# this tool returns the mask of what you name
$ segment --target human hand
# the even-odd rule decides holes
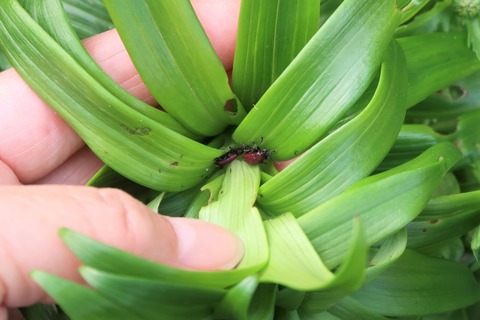
[[[80,281],[78,270],[79,262],[58,237],[58,228],[67,227],[100,241],[157,262],[179,267],[200,270],[214,270],[233,268],[241,258],[243,251],[240,241],[224,229],[198,220],[164,217],[154,213],[137,201],[119,190],[90,188],[77,186],[62,186],[58,184],[84,185],[102,164],[65,122],[60,118],[33,93],[13,69],[0,73],[0,91],[2,115],[0,121],[0,227],[0,319],[6,319],[6,309],[41,302],[50,301],[45,293],[30,279],[29,274],[33,269],[40,269],[71,280]],[[116,32],[110,31],[84,41],[85,46],[100,65],[112,78],[137,97],[151,104],[155,103],[137,74]],[[197,0],[192,3],[218,55],[228,70],[232,65],[239,5],[238,0],[219,0],[215,1]]]

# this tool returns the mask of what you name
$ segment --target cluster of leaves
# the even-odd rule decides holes
[[[84,264],[80,271],[89,289],[38,270],[32,275],[72,319],[186,319],[219,318],[252,319],[384,319],[388,318],[467,319],[479,316],[480,287],[476,281],[480,243],[480,167],[479,142],[480,49],[479,4],[476,0],[411,1],[377,0],[272,1],[242,0],[236,51],[231,85],[188,0],[110,0],[90,2],[50,0],[4,0],[0,8],[0,45],[6,57],[31,87],[75,129],[88,145],[107,164],[89,183],[95,187],[114,186],[125,190],[164,214],[199,218],[229,228],[244,241],[246,254],[235,270],[216,272],[191,272],[156,264],[106,246],[67,229],[60,233],[65,242]],[[166,112],[153,108],[127,94],[96,65],[77,39],[111,26],[111,18],[145,83]],[[254,167],[238,158],[222,168],[216,168],[213,161],[233,146],[261,144],[275,160],[298,159],[279,173],[270,162]],[[24,310],[29,319],[66,317],[61,309],[38,306]]]

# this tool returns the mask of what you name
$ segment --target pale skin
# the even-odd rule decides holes
[[[154,213],[136,200],[121,191],[112,189],[98,189],[82,187],[102,164],[70,127],[35,95],[14,70],[10,69],[0,73],[0,191],[0,304],[0,320],[7,319],[10,310],[10,319],[19,315],[14,308],[41,302],[52,302],[47,294],[30,279],[29,273],[37,268],[71,280],[81,281],[77,270],[80,263],[62,242],[57,234],[60,227],[67,227],[100,241],[157,262],[182,268],[201,270],[221,270],[233,268],[243,256],[243,247],[238,238],[222,228],[197,220],[178,218],[168,218]],[[139,77],[116,31],[112,30],[84,41],[84,45],[103,69],[127,90],[144,101],[155,106],[154,100]],[[232,67],[240,0],[192,0],[195,9],[219,57],[227,70]]]

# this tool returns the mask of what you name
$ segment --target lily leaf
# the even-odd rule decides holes
[[[220,301],[225,294],[225,290],[196,286],[193,284],[180,284],[170,281],[162,281],[124,276],[104,272],[88,267],[82,267],[80,271],[83,277],[90,285],[96,289],[99,294],[126,310],[131,314],[136,315],[139,319],[152,320],[161,318],[190,319],[203,319],[212,314],[212,307]]]
[[[318,29],[320,10],[320,1],[313,0],[301,1],[272,1],[242,0],[241,6],[232,79],[232,85],[235,92],[239,97],[245,107],[249,110],[254,106],[263,94],[290,63]]]
[[[480,288],[473,275],[466,265],[458,262],[449,261],[442,259],[429,257],[418,253],[413,250],[407,250],[398,261],[373,281],[367,284],[351,296],[366,307],[385,316],[394,317],[419,316],[456,310],[480,301]]]
[[[208,176],[213,166],[213,159],[221,155],[221,151],[198,143],[179,134],[158,123],[141,113],[131,108],[104,87],[41,28],[37,25],[16,0],[6,0],[0,7],[0,46],[23,79],[38,93],[40,97],[60,114],[105,163],[124,176],[138,183],[153,189],[168,191],[182,191],[197,184]]]
[[[298,310],[304,314],[319,313],[326,310],[332,305],[342,298],[358,289],[363,285],[365,278],[365,267],[367,259],[367,245],[362,222],[358,217],[353,222],[353,233],[350,247],[347,253],[347,257],[342,265],[337,272],[334,279],[324,288],[318,291],[308,292]]]
[[[133,320],[140,320],[142,319],[123,306],[111,301],[97,292],[76,283],[39,271],[34,271],[31,276],[50,296],[54,298],[57,303],[60,304],[69,317],[73,320],[89,319],[96,320],[103,320],[112,318],[122,320],[132,319]]]
[[[348,246],[348,239],[351,232],[351,220],[358,215],[364,223],[367,244],[371,245],[382,239],[399,231],[417,216],[426,204],[448,171],[461,157],[460,153],[451,143],[441,143],[429,149],[413,160],[405,164],[390,170],[361,180],[347,189],[342,193],[297,219],[300,225],[326,265],[330,267],[337,266],[343,259]]]
[[[289,159],[303,152],[319,140],[347,111],[364,92],[375,75],[384,53],[400,20],[400,12],[396,9],[394,0],[381,1],[373,0],[358,1],[354,0],[345,0],[296,57],[288,67],[266,92],[234,132],[233,137],[236,142],[247,144],[263,142],[261,146],[275,152],[271,155],[277,160]]]
[[[200,210],[199,217],[201,219],[222,226],[238,235],[244,244],[245,250],[245,254],[237,269],[247,268],[257,271],[261,269],[267,262],[269,254],[267,239],[262,221],[259,212],[253,205],[255,201],[260,181],[260,175],[258,166],[252,166],[243,161],[236,160],[227,166],[221,189],[218,195],[218,199]]]
[[[424,34],[408,37],[398,39],[399,43],[404,51],[406,57],[408,70],[407,108],[413,106],[437,91],[442,89],[448,85],[476,71],[480,70],[480,63],[473,51],[469,49],[467,45],[466,34],[462,33],[443,33],[436,33]],[[435,51],[435,56],[430,53]],[[425,51],[424,48],[430,48]]]
[[[462,236],[480,224],[480,191],[462,193],[438,197],[431,200],[419,216],[408,225],[408,246],[412,248],[420,248],[429,246],[445,240],[451,239]]]
[[[80,39],[83,39],[111,29],[114,27],[106,9],[105,8],[102,0],[89,0],[87,3],[83,0],[62,0],[63,6],[76,33]]]
[[[273,177],[260,187],[258,201],[262,208],[271,214],[286,212],[291,212],[297,217],[302,215],[340,193],[352,184],[369,175],[382,160],[392,146],[404,120],[405,110],[405,95],[407,76],[404,56],[398,44],[393,42],[385,56],[377,90],[367,107],[357,116],[332,133],[307,151],[281,172]]]
[[[147,0],[132,1],[126,0],[104,0],[106,7],[139,73],[155,99],[161,104],[164,109],[189,130],[200,135],[210,136],[220,133],[230,124],[238,124],[245,115],[245,111],[229,87],[227,73],[217,56],[197,18],[189,0],[171,0],[167,1]]]

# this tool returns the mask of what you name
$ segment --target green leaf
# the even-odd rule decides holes
[[[260,281],[265,282],[276,283],[294,289],[304,291],[310,291],[317,290],[328,285],[334,279],[334,275],[330,271],[323,263],[302,230],[299,226],[294,216],[290,214],[285,214],[281,216],[264,222],[269,244],[270,252],[270,257],[269,262],[261,274]]]
[[[403,165],[382,173],[361,180],[347,189],[343,193],[328,201],[299,218],[298,222],[309,238],[325,264],[329,267],[337,266],[343,259],[348,246],[348,239],[351,232],[351,220],[358,215],[364,223],[367,244],[371,245],[382,239],[399,231],[419,214],[434,192],[446,173],[461,157],[460,153],[451,143],[441,143],[431,148],[415,159]]]
[[[470,192],[439,197],[432,199],[418,217],[408,225],[408,246],[414,248],[420,248],[435,244],[445,240],[456,238],[464,235],[475,227],[480,223],[480,191],[475,192]]]
[[[307,293],[299,309],[302,314],[315,314],[326,310],[337,301],[361,287],[365,279],[365,267],[367,259],[367,244],[364,232],[363,222],[359,218],[353,219],[352,238],[350,247],[348,250],[346,259],[337,272],[334,279],[326,287],[321,290]]]
[[[328,313],[336,317],[336,319],[344,319],[367,320],[386,320],[387,318],[365,307],[365,306],[349,296],[342,299],[334,305],[328,309]]]
[[[452,0],[438,1],[432,8],[416,16],[412,21],[407,24],[401,26],[396,30],[395,35],[399,37],[409,36],[417,34],[422,34],[433,32],[439,29],[438,25],[442,20],[444,16],[449,11],[447,10],[451,8]],[[424,6],[426,3],[424,0]]]
[[[161,318],[172,319],[203,319],[212,314],[212,307],[220,301],[225,294],[225,290],[197,286],[185,284],[178,284],[171,280],[163,281],[122,276],[104,272],[88,267],[81,267],[81,274],[88,283],[96,289],[98,293],[130,313],[135,315],[140,319],[157,319]]]
[[[467,47],[466,36],[464,33],[430,33],[397,39],[399,42],[406,56],[408,71],[407,107],[411,107],[426,98],[430,95],[450,84],[476,71],[480,70],[480,62],[472,51]],[[430,52],[435,52],[434,56]]]
[[[480,19],[476,18],[468,19],[466,23],[468,36],[467,40],[469,45],[475,53],[477,57],[478,60],[480,60]]]
[[[218,195],[218,199],[200,210],[199,217],[201,219],[221,226],[229,230],[238,235],[243,242],[245,250],[244,256],[237,269],[247,268],[256,271],[260,270],[267,262],[269,254],[267,240],[262,220],[257,208],[253,207],[260,182],[259,166],[251,166],[245,162],[236,160],[227,166],[225,176],[222,183],[222,188]]]
[[[190,271],[176,268],[156,263],[106,245],[75,232],[67,229],[62,229],[60,232],[62,239],[73,253],[86,265],[103,272],[124,276],[153,280],[173,282],[179,284],[203,286],[209,288],[225,288],[235,284],[252,274],[252,270],[247,268],[224,271],[200,272],[202,271]]]
[[[478,226],[472,231],[471,236],[472,238],[470,247],[471,247],[472,252],[477,261],[480,260],[480,226]]]
[[[405,111],[405,94],[407,79],[405,62],[403,54],[399,46],[394,41],[385,56],[377,90],[369,104],[359,115],[336,130],[320,142],[307,151],[281,172],[272,178],[260,187],[258,201],[262,208],[271,214],[278,214],[289,211],[296,216],[300,216],[340,193],[352,184],[370,174],[385,156],[392,145],[404,119]]]
[[[362,94],[368,86],[375,74],[400,18],[400,14],[395,7],[395,1],[391,0],[384,1],[370,0],[363,1],[345,0],[342,4],[302,50],[285,71],[272,85],[234,132],[233,139],[239,143],[249,144],[262,141],[262,146],[274,152],[272,156],[277,160],[289,159],[303,152],[321,138],[345,113]]]
[[[435,94],[430,96],[412,108],[408,110],[407,115],[410,122],[414,121],[418,123],[423,123],[428,124],[433,127],[438,127],[438,122],[453,121],[453,129],[456,125],[455,118],[464,113],[480,109],[478,102],[480,98],[480,73],[478,71],[470,75],[455,82],[450,84]],[[451,131],[448,127],[445,131]]]
[[[153,96],[162,106],[170,114],[189,130],[200,135],[210,136],[222,132],[228,124],[238,124],[245,114],[242,106],[238,103],[229,86],[227,74],[213,49],[188,0],[171,0],[167,1],[145,0],[140,1],[116,0],[104,0],[106,7],[140,75]]]
[[[401,23],[408,21],[413,17],[432,0],[420,0],[412,1],[408,0],[407,6],[403,8],[402,12],[402,16]]]
[[[232,83],[234,91],[248,110],[254,106],[263,94],[290,63],[318,29],[320,10],[320,1],[314,0],[301,1],[277,0],[272,1],[244,0],[241,5],[233,70]]]
[[[403,229],[391,236],[386,239],[378,250],[376,250],[375,254],[369,263],[369,265],[366,272],[367,282],[370,281],[386,270],[402,255],[405,250],[407,246],[407,229],[403,227]]]
[[[246,278],[233,287],[229,289],[223,300],[215,309],[215,318],[224,319],[233,319],[256,320],[273,319],[276,287],[275,285],[259,285],[257,276],[251,276]]]
[[[64,11],[60,0],[20,0],[20,2],[25,9],[32,17],[50,36],[91,75],[98,81],[98,85],[105,87],[111,93],[130,107],[157,122],[164,125],[172,130],[192,138],[198,138],[198,136],[191,133],[183,127],[168,114],[141,101],[126,91],[103,71],[86,50],[79,40],[72,27]]]
[[[480,288],[468,267],[461,263],[426,256],[407,249],[400,259],[390,268],[373,281],[367,284],[351,296],[366,307],[385,316],[394,317],[417,316],[451,311],[468,306],[480,300]]]
[[[213,159],[221,154],[220,150],[213,149],[186,138],[130,108],[109,91],[102,86],[37,25],[16,1],[8,0],[3,2],[0,8],[0,45],[24,80],[39,94],[42,99],[59,113],[105,163],[124,176],[138,183],[153,189],[168,191],[181,191],[197,184],[208,175],[213,166]]]
[[[377,168],[378,171],[382,171],[393,168],[413,159],[429,148],[441,142],[446,142],[451,140],[449,136],[443,135],[436,132],[429,126],[425,125],[405,124],[402,127],[397,137],[395,142],[387,155],[382,162]]]
[[[121,305],[111,301],[97,292],[93,290],[80,285],[40,271],[34,271],[31,276],[50,296],[54,298],[56,302],[60,305],[72,320],[79,320],[86,319],[97,320],[114,319],[125,320],[129,319],[134,320],[141,320],[141,318],[132,313]]]
[[[105,8],[102,0],[89,0],[87,3],[83,0],[62,0],[63,6],[68,16],[73,28],[80,39],[83,39],[95,35],[113,28],[113,24]]]

